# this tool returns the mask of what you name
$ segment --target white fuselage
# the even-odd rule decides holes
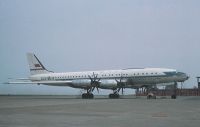
[[[128,87],[132,86],[134,89],[134,86],[154,85],[157,84],[161,83],[178,82],[182,82],[188,79],[188,77],[185,73],[179,72],[173,69],[157,68],[145,68],[141,69],[132,69],[112,70],[95,71],[75,72],[57,73],[53,73],[39,74],[30,76],[30,80],[33,82],[40,81],[48,82],[46,81],[69,81],[71,82],[62,83],[58,83],[52,84],[44,83],[45,85],[64,86],[70,86],[76,88],[85,88],[90,87],[91,78],[95,77],[99,79],[100,86],[98,87],[104,89],[109,89],[116,88],[117,86],[117,80],[122,80],[122,82],[126,83],[127,88]]]

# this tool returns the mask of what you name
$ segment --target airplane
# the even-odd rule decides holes
[[[40,84],[52,86],[66,86],[70,87],[83,89],[87,91],[86,92],[82,94],[82,98],[85,99],[89,99],[94,98],[93,92],[95,88],[99,93],[99,89],[106,89],[113,90],[113,93],[109,94],[109,98],[119,98],[119,91],[121,90],[123,95],[123,89],[126,88],[133,88],[150,87],[160,83],[174,83],[175,86],[179,82],[183,82],[187,80],[188,80],[189,76],[185,73],[176,71],[175,69],[159,68],[132,68],[116,70],[108,70],[94,71],[72,72],[55,73],[55,72],[47,70],[36,56],[35,54],[31,53],[27,53],[27,57],[29,65],[31,75],[27,78],[24,78],[16,79],[16,81],[10,81],[5,83],[8,84],[36,84],[40,85]],[[173,94],[171,97],[174,99],[177,97]]]

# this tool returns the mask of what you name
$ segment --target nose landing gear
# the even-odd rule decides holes
[[[176,99],[177,97],[177,92],[176,94],[177,88],[177,82],[175,82],[173,88],[172,92],[173,90],[173,92],[171,96],[171,99]]]
[[[152,94],[154,93],[150,93],[147,95],[147,99],[156,99],[156,95]]]

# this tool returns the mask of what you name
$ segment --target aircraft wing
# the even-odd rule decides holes
[[[59,84],[57,85],[62,84],[68,84],[73,82],[71,81],[67,80],[69,81],[13,81],[3,83],[5,84],[50,84],[48,85],[55,84]]]

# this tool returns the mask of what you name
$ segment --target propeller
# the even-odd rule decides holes
[[[98,82],[102,79],[98,78],[98,74],[96,74],[93,72],[92,76],[88,75],[89,79],[90,77],[91,83],[91,87],[90,91],[94,91],[95,87],[96,88],[98,93],[99,93],[99,83],[101,82]]]
[[[118,91],[117,89],[118,93],[121,89],[122,95],[124,94],[125,85],[126,84],[122,82],[123,77],[121,76],[119,80],[115,79],[117,83]]]

